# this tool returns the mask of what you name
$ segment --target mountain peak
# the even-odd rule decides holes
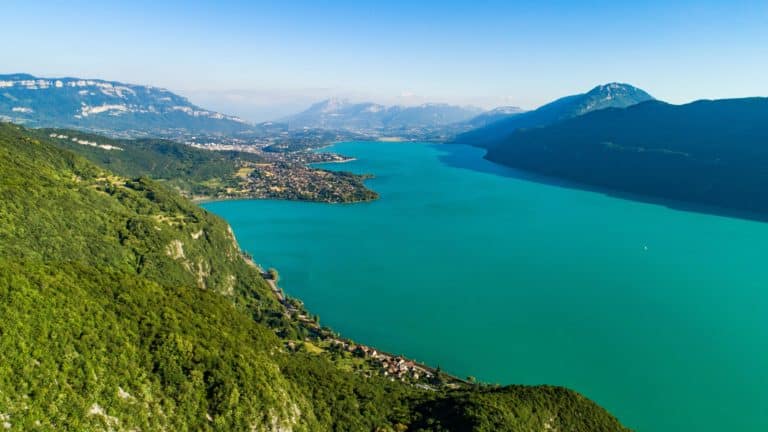
[[[601,84],[594,87],[590,92],[595,91],[607,91],[626,90],[630,89],[637,90],[638,88],[630,84],[618,82],[608,82],[610,83]]]
[[[624,108],[639,103],[655,99],[651,95],[641,89],[625,83],[612,82],[606,84],[598,85],[585,94],[575,111],[577,115],[596,110],[610,107],[617,108]]]
[[[585,94],[588,96],[600,96],[605,97],[630,96],[647,100],[653,99],[653,97],[646,92],[639,88],[626,83],[614,82],[609,82],[611,83],[602,84],[595,87]]]
[[[587,92],[563,97],[542,106],[532,111],[504,116],[500,120],[490,123],[477,122],[477,129],[464,133],[456,137],[454,141],[473,144],[488,148],[495,146],[502,142],[513,132],[518,129],[542,127],[562,120],[579,116],[586,113],[607,108],[625,108],[643,102],[655,100],[652,96],[640,89],[628,84],[616,82],[612,82],[596,86]]]

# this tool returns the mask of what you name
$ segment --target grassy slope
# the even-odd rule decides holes
[[[160,139],[112,139],[100,135],[70,130],[41,129],[32,131],[45,141],[52,132],[69,138],[50,140],[58,146],[70,150],[115,173],[124,176],[148,176],[154,179],[161,179],[171,186],[189,195],[215,195],[226,187],[236,188],[240,182],[237,176],[237,171],[243,163],[261,163],[264,159],[255,154],[231,151],[210,151],[196,148],[173,141]],[[105,150],[100,148],[82,145],[71,141],[73,137],[89,141],[118,147],[123,150]]]
[[[612,416],[580,395],[561,388],[513,386],[499,389],[481,387],[430,392],[380,378],[344,372],[324,355],[286,352],[277,334],[291,335],[291,327],[260,274],[242,258],[225,223],[151,180],[120,178],[15,126],[0,125],[0,330],[0,414],[13,430],[251,430],[489,430],[539,430],[604,431],[624,430]]]
[[[114,139],[81,131],[49,129],[29,130],[39,138],[71,151],[119,175],[128,177],[147,176],[157,180],[188,197],[219,199],[234,198],[265,198],[336,202],[368,201],[377,198],[376,194],[365,187],[364,182],[365,176],[342,172],[320,170],[295,164],[271,163],[258,154],[235,151],[213,151],[196,148],[173,141],[160,139]],[[299,182],[269,180],[276,165],[286,166],[291,174]],[[110,145],[120,148],[111,150],[75,143],[74,138],[102,145]],[[254,179],[258,179],[259,186],[252,190]],[[52,133],[67,138],[49,138]],[[269,185],[276,188],[269,191]],[[263,168],[264,163],[271,168]],[[309,184],[303,184],[305,179]]]

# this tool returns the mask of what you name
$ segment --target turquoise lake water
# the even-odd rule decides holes
[[[515,172],[482,160],[483,151],[469,146],[363,142],[338,144],[331,150],[356,157],[357,161],[326,167],[376,175],[367,185],[381,194],[381,199],[371,203],[339,205],[278,201],[234,201],[210,203],[204,206],[230,222],[240,243],[262,266],[278,268],[286,292],[299,298],[327,324],[347,337],[432,364],[458,375],[501,384],[557,384],[575,389],[607,408],[626,425],[640,431],[768,431],[768,224],[670,209],[663,206],[618,199],[601,194],[524,180]]]

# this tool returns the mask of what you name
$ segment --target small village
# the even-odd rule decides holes
[[[377,199],[378,195],[364,185],[364,181],[371,177],[342,171],[320,169],[311,165],[321,163],[343,163],[354,159],[336,153],[312,151],[306,148],[300,150],[282,151],[267,150],[269,146],[227,141],[214,143],[210,142],[203,143],[187,142],[189,146],[211,151],[235,151],[258,155],[260,160],[242,160],[236,176],[237,184],[232,184],[218,190],[214,196],[196,197],[201,200],[212,199],[271,199],[294,200],[334,203],[365,202]]]
[[[248,168],[241,170],[243,193],[251,198],[265,198],[312,201],[335,203],[369,201],[378,198],[376,193],[366,188],[363,182],[369,177],[344,172],[323,170],[310,167],[303,163],[278,161],[270,163],[257,163]]]
[[[373,348],[363,345],[357,345],[353,343],[339,339],[330,339],[330,343],[340,349],[358,357],[372,361],[373,364],[379,368],[383,376],[402,381],[408,381],[417,382],[422,379],[430,381],[435,377],[435,373],[429,368],[407,359],[401,356],[397,356],[382,352],[380,352]]]

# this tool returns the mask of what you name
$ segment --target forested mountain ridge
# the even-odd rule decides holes
[[[330,354],[286,349],[286,342],[303,343],[300,325],[288,315],[256,268],[242,256],[226,223],[149,178],[120,177],[18,126],[0,123],[0,307],[0,417],[8,430],[275,430],[287,431],[346,430],[623,431],[621,425],[607,412],[573,391],[555,387],[508,386],[503,388],[474,386],[424,388],[343,369]]]
[[[741,99],[704,100],[682,105],[673,105],[657,101],[650,101],[622,109],[614,108],[593,112],[546,127],[518,131],[490,149],[485,158],[498,163],[548,176],[574,181],[582,185],[602,187],[615,192],[632,194],[652,199],[673,200],[682,206],[693,205],[707,208],[714,212],[722,211],[760,219],[768,219],[768,197],[765,187],[768,182],[768,98],[745,98]]]
[[[618,83],[610,83],[597,86],[585,93],[563,97],[531,111],[510,114],[484,126],[458,135],[453,140],[454,142],[473,145],[488,148],[503,144],[504,140],[511,134],[520,129],[542,127],[566,119],[607,108],[620,108],[651,100],[654,98],[644,91],[628,84]]]

